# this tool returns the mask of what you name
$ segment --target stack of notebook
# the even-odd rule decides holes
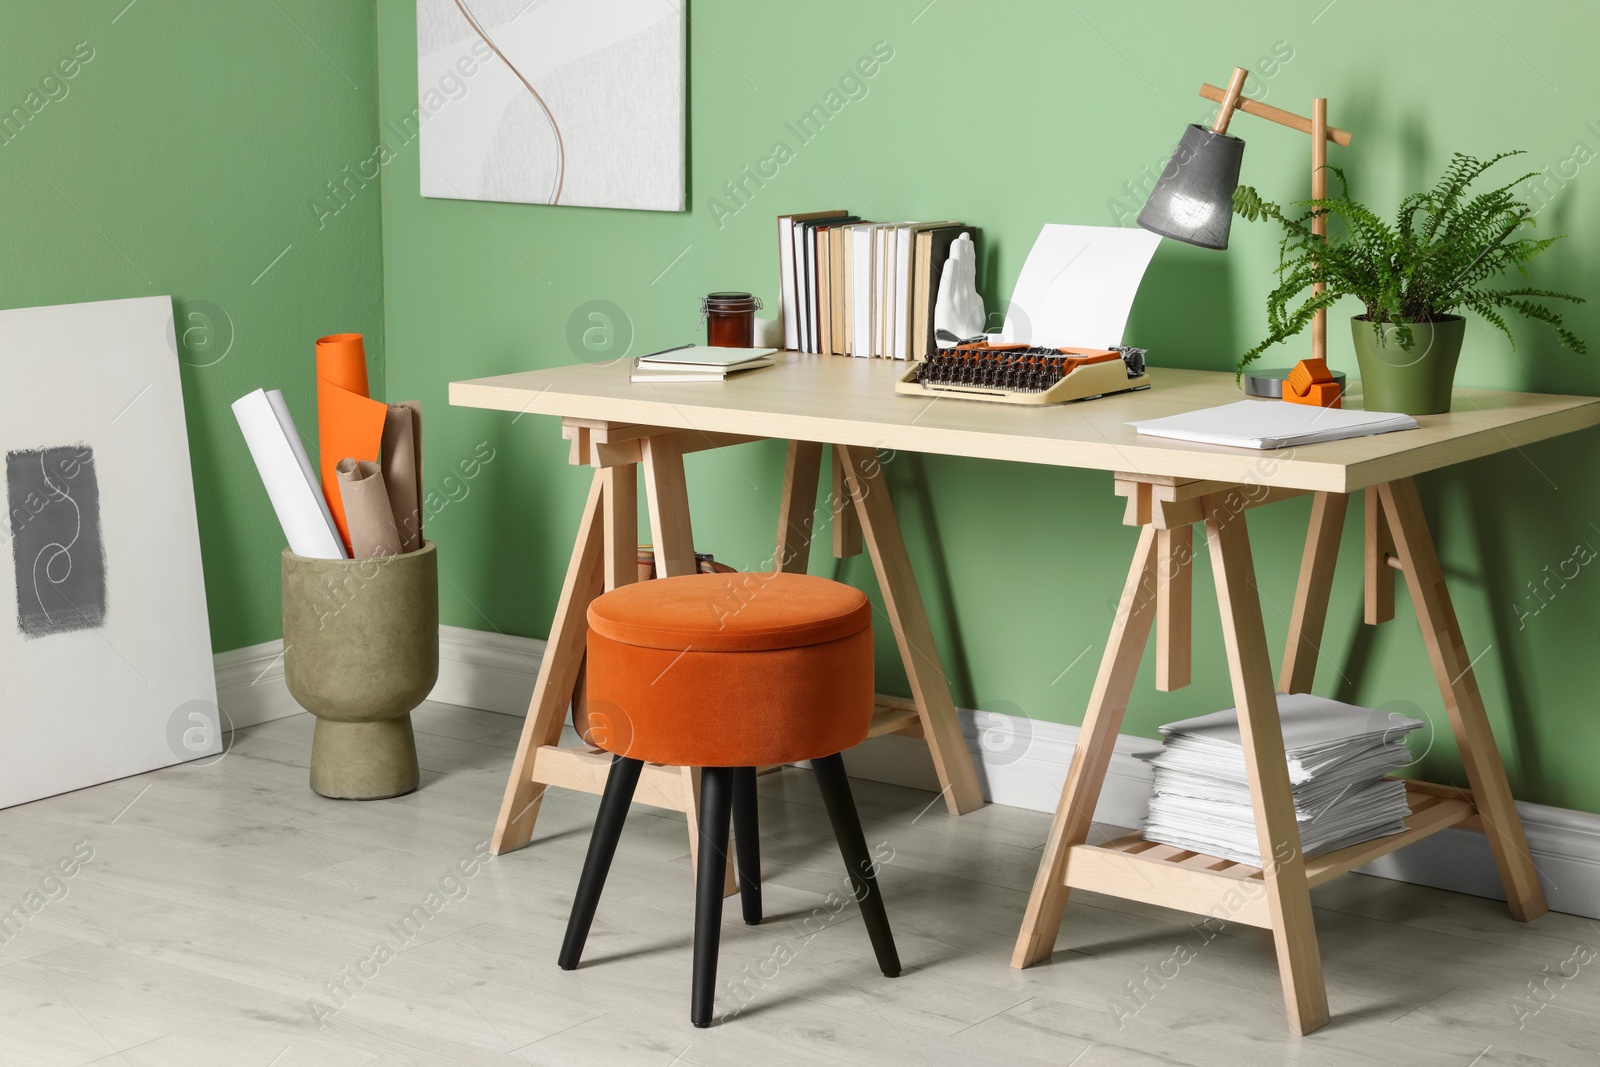
[[[1385,775],[1413,761],[1403,737],[1424,725],[1418,720],[1305,694],[1278,694],[1279,712],[1303,855],[1312,856],[1404,830],[1403,820],[1409,813],[1404,784]],[[1258,867],[1262,865],[1236,708],[1162,726],[1165,747],[1155,756],[1153,793],[1143,834],[1146,839]]]
[[[842,210],[779,216],[781,302],[786,348],[805,352],[915,360],[934,352],[933,315],[940,278],[952,242],[964,231],[976,242],[980,231],[953,221],[882,223],[865,221]]]
[[[714,347],[690,344],[639,357],[634,362],[629,381],[636,383],[674,383],[722,381],[736,374],[774,365],[773,356],[776,350],[769,348]]]

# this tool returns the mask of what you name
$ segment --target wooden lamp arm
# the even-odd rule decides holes
[[[1214,127],[1215,132],[1225,132],[1232,111],[1236,109],[1299,131],[1308,135],[1313,133],[1313,120],[1270,105],[1263,104],[1242,96],[1244,68],[1236,68],[1228,90],[1206,83],[1202,85],[1199,95],[1206,99],[1222,103],[1223,108]],[[1348,146],[1352,138],[1349,131],[1327,126],[1326,139],[1342,146]],[[1239,85],[1239,92],[1234,91],[1234,85]]]
[[[1226,133],[1234,111],[1244,101],[1243,92],[1248,73],[1246,68],[1236,67],[1233,72],[1227,90],[1214,90],[1219,94],[1214,97],[1207,96],[1205,90],[1215,88],[1207,84],[1203,85],[1202,96],[1219,101],[1221,105],[1212,130],[1219,134]]]
[[[1326,199],[1327,141],[1347,147],[1351,139],[1350,133],[1327,125],[1327,101],[1321,97],[1313,101],[1313,115],[1309,118],[1252,100],[1242,95],[1248,74],[1247,68],[1235,67],[1226,91],[1208,83],[1201,84],[1200,95],[1221,105],[1213,127],[1214,133],[1225,134],[1235,110],[1240,110],[1310,135],[1312,139],[1312,175],[1311,196],[1314,201]],[[1318,309],[1311,324],[1313,360],[1326,360],[1326,309]],[[1327,226],[1326,216],[1319,210],[1312,217],[1312,231],[1326,242]],[[1313,286],[1313,294],[1321,294],[1326,288],[1320,281]]]

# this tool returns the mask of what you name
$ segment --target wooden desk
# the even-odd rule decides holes
[[[597,470],[494,840],[497,853],[527,843],[545,784],[601,791],[604,757],[554,748],[581,661],[584,608],[602,585],[627,581],[632,568],[634,465],[646,471],[653,536],[670,574],[688,573],[693,549],[681,471],[683,453],[759,438],[791,440],[775,561],[803,570],[810,529],[796,518],[812,511],[823,442],[833,444],[840,496],[850,499],[873,557],[913,690],[915,711],[885,701],[874,732],[918,732],[928,740],[952,811],[963,812],[981,801],[875,455],[882,448],[1114,471],[1114,490],[1127,499],[1125,522],[1142,530],[1011,962],[1024,968],[1051,956],[1070,887],[1108,893],[1273,930],[1290,1027],[1304,1034],[1329,1020],[1309,888],[1449,826],[1484,830],[1514,918],[1530,920],[1547,910],[1412,479],[1418,474],[1600,424],[1600,399],[1461,390],[1450,414],[1421,417],[1419,430],[1261,453],[1140,437],[1126,423],[1238,400],[1231,373],[1155,369],[1152,390],[1059,407],[1037,408],[896,396],[891,388],[904,363],[788,353],[776,367],[719,384],[631,386],[625,366],[569,366],[451,384],[453,405],[562,416],[574,461]],[[1393,616],[1393,573],[1404,574],[1472,788],[1410,784],[1411,815],[1404,833],[1307,859],[1301,852],[1274,693],[1310,689],[1349,495],[1364,495],[1366,618],[1375,625]],[[1168,691],[1188,684],[1192,528],[1205,527],[1250,778],[1264,870],[1145,841],[1137,834],[1099,845],[1087,844],[1091,819],[1149,634],[1157,631],[1157,687]],[[1274,683],[1244,515],[1249,509],[1303,493],[1315,494],[1284,662]],[[693,810],[693,785],[662,780],[656,792],[672,806]]]

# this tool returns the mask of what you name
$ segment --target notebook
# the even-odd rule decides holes
[[[1406,414],[1326,408],[1268,400],[1246,400],[1162,418],[1129,423],[1141,434],[1195,443],[1254,449],[1272,449],[1304,445],[1417,428],[1418,422]]]
[[[770,348],[740,348],[688,345],[636,358],[630,378],[631,382],[687,382],[724,380],[730,375],[774,365],[773,356],[777,350]]]
[[[648,369],[656,367],[720,370],[773,355],[778,350],[771,348],[718,347],[693,344],[635,358],[635,369]]]

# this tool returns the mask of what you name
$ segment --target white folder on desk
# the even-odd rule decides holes
[[[1167,417],[1130,423],[1141,434],[1195,443],[1258,449],[1272,449],[1304,445],[1417,428],[1417,421],[1406,414],[1327,408],[1281,401],[1247,400],[1186,412]]]

